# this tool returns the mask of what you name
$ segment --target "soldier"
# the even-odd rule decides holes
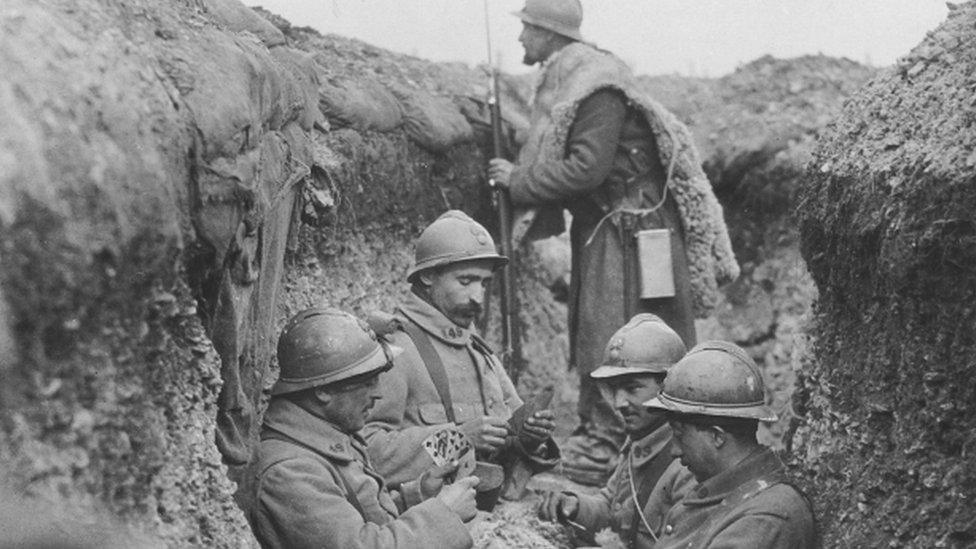
[[[473,542],[464,523],[475,517],[475,477],[466,477],[442,488],[445,476],[453,473],[456,466],[431,470],[412,483],[402,483],[400,494],[390,494],[382,477],[372,468],[359,432],[378,395],[377,384],[379,373],[389,368],[399,350],[380,341],[366,325],[354,317],[337,309],[315,308],[298,313],[285,326],[277,344],[280,378],[272,389],[270,402],[266,412],[257,457],[254,506],[250,518],[256,536],[263,548],[306,548],[365,549],[400,548],[423,549],[434,547],[469,548]]]
[[[382,398],[370,416],[365,432],[370,454],[377,468],[394,486],[415,477],[433,463],[422,447],[423,439],[445,427],[457,428],[472,442],[479,461],[500,464],[510,473],[516,465],[534,472],[555,466],[560,456],[551,436],[554,426],[552,411],[539,409],[514,430],[508,428],[508,419],[523,403],[500,362],[472,325],[481,313],[486,290],[494,270],[508,260],[497,254],[493,240],[484,228],[461,211],[451,210],[442,215],[423,231],[417,243],[415,265],[407,275],[412,291],[395,311],[391,339],[405,351],[396,360],[397,366],[379,379]]]
[[[583,13],[579,0],[527,0],[523,9],[515,14],[524,24],[519,39],[524,49],[524,64],[542,66],[531,109],[531,124],[515,165],[503,159],[491,159],[489,175],[496,184],[508,187],[514,205],[538,210],[528,236],[538,238],[561,232],[564,208],[572,214],[570,237],[572,259],[569,304],[570,363],[580,374],[579,427],[564,447],[564,470],[572,479],[585,484],[601,484],[611,472],[624,436],[623,426],[588,374],[599,364],[603,348],[613,330],[641,311],[656,314],[675,330],[690,348],[696,341],[694,314],[706,312],[715,299],[717,284],[731,281],[738,273],[720,207],[709,184],[687,127],[642,91],[630,69],[619,58],[584,41],[579,31]]]
[[[759,421],[776,421],[776,415],[766,406],[762,374],[753,360],[737,345],[720,341],[707,341],[696,346],[670,370],[660,395],[646,403],[651,408],[667,411],[674,436],[673,454],[693,473],[699,484],[667,514],[658,549],[683,548],[804,549],[818,546],[812,509],[805,496],[789,482],[783,463],[771,450],[759,444],[756,435]]]
[[[685,354],[686,348],[679,335],[656,316],[645,313],[636,316],[614,334],[606,346],[603,364],[590,375],[601,382],[610,401],[623,418],[628,437],[623,452],[626,457],[619,462],[606,487],[595,496],[571,492],[551,492],[544,495],[539,510],[540,518],[572,524],[578,539],[594,545],[593,534],[609,526],[630,548],[650,548],[654,546],[666,512],[695,484],[691,474],[671,455],[672,435],[665,413],[645,408],[642,403],[658,395],[670,367]]]

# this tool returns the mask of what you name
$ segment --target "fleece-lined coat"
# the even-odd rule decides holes
[[[628,104],[641,114],[649,126],[656,144],[654,151],[661,165],[671,174],[669,189],[675,200],[683,228],[695,312],[701,317],[707,316],[717,301],[717,286],[737,278],[739,271],[730,243],[721,208],[701,167],[701,162],[688,129],[661,105],[640,91],[629,67],[610,53],[581,42],[575,42],[554,53],[543,66],[533,100],[529,132],[510,180],[511,199],[518,204],[539,207],[534,222],[556,235],[561,227],[561,210],[568,198],[586,198],[597,204],[606,214],[622,209],[647,208],[649,204],[628,181],[589,181],[587,190],[575,184],[564,190],[559,180],[571,171],[552,168],[568,161],[583,163],[591,160],[573,153],[568,140],[582,102],[599,90],[616,90],[625,96]],[[515,228],[522,234],[527,230],[524,225]],[[548,182],[539,179],[549,174]],[[548,236],[537,231],[534,236]]]
[[[571,230],[572,264],[569,304],[570,365],[580,372],[579,416],[588,433],[620,446],[624,437],[622,425],[587,374],[600,365],[604,347],[612,334],[635,314],[646,312],[659,316],[680,335],[689,349],[696,341],[694,318],[708,313],[716,302],[718,285],[739,275],[720,207],[702,170],[688,130],[662,107],[640,92],[629,69],[618,58],[584,43],[572,43],[553,54],[543,67],[534,99],[529,133],[508,183],[513,203],[538,209],[537,216],[516,226],[516,232],[527,231],[531,237],[545,235],[554,218],[562,228],[562,209],[568,209],[573,217]],[[636,232],[643,229],[666,229],[671,231],[671,257],[675,296],[641,300]]]
[[[702,549],[711,548],[734,549],[813,549],[818,546],[812,510],[805,497],[788,483],[783,462],[769,449],[759,449],[735,467],[712,477],[695,488],[667,514],[659,543],[655,549]]]
[[[403,484],[400,494],[389,492],[384,481],[369,463],[364,442],[359,436],[345,434],[331,424],[311,414],[287,399],[274,398],[266,413],[257,458],[254,505],[250,518],[256,537],[264,549],[389,549],[469,548],[473,542],[467,529],[456,513],[435,497],[423,502],[416,481]]]
[[[670,456],[670,448],[672,433],[669,426],[664,425],[638,441],[629,441],[624,447],[623,456],[606,486],[596,495],[575,494],[579,501],[578,511],[573,521],[587,528],[587,533],[592,534],[608,526],[632,549],[652,549],[655,541],[647,527],[652,528],[655,536],[659,534],[665,515],[695,484],[692,474],[675,459]],[[642,514],[647,526],[637,513],[635,499],[641,503]],[[576,532],[579,537],[586,539],[586,533]],[[637,498],[633,497],[632,485],[637,491]]]
[[[378,392],[383,395],[371,412],[364,432],[371,458],[380,473],[394,486],[417,477],[434,463],[421,444],[429,435],[450,425],[444,406],[417,348],[405,332],[398,330],[386,336],[404,350],[394,361],[394,367],[380,376]],[[400,323],[412,322],[426,333],[444,366],[452,399],[455,419],[460,424],[486,415],[506,419],[523,404],[513,384],[497,358],[477,335],[469,329],[457,326],[432,305],[412,292],[395,313]],[[507,466],[514,460],[523,460],[533,472],[551,468],[559,461],[559,453],[554,441],[548,440],[537,454],[527,454],[515,443],[497,456],[491,456],[491,461]],[[490,457],[478,455],[479,460]]]

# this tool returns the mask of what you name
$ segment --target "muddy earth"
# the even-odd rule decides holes
[[[495,230],[483,172],[490,146],[484,69],[434,63],[313,30],[234,0],[8,0],[0,10],[0,371],[0,462],[3,466],[0,547],[31,540],[82,547],[254,547],[246,519],[252,450],[276,368],[273,350],[279,327],[294,311],[326,303],[360,314],[391,308],[405,293],[414,237],[445,208],[462,208]],[[642,76],[642,86],[690,126],[725,213],[743,276],[726,288],[717,309],[698,323],[699,337],[730,339],[747,348],[762,366],[780,421],[761,432],[763,441],[784,451],[817,507],[827,547],[965,547],[976,543],[972,446],[976,271],[973,94],[976,55],[976,8],[964,3],[896,66],[877,70],[835,57],[760,58],[719,79]],[[524,394],[555,384],[560,438],[575,427],[575,373],[567,369],[566,306],[568,243],[562,236],[519,248],[524,360],[517,381]],[[534,518],[532,494],[475,520],[476,547],[567,547],[568,532]],[[531,79],[503,76],[502,97],[509,154],[524,130]],[[573,487],[557,472],[533,479],[532,490]],[[497,344],[497,307],[484,318],[484,332]]]

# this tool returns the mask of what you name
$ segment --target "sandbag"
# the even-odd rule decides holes
[[[202,140],[201,156],[206,160],[219,157],[233,157],[241,151],[255,147],[260,140],[263,127],[281,127],[286,117],[283,102],[283,84],[289,77],[282,72],[265,47],[251,37],[243,36],[232,37],[215,29],[202,29],[198,35],[186,40],[168,42],[166,51],[161,55],[161,64],[176,87],[193,116],[193,122]]]
[[[403,109],[404,117],[403,125],[408,136],[423,148],[436,153],[444,152],[456,144],[473,139],[473,130],[465,117],[455,103],[447,98],[435,96],[423,91],[398,86],[393,88],[394,95],[398,98]]]
[[[259,38],[264,45],[269,48],[285,44],[285,36],[281,31],[268,21],[246,6],[238,0],[197,0],[203,9],[210,15],[212,19],[226,29],[233,32],[249,32]]]
[[[391,91],[379,81],[370,77],[356,79],[334,76],[325,77],[319,88],[319,109],[328,120],[338,127],[346,127],[384,132],[392,131],[400,126],[403,120],[401,105]]]
[[[285,121],[297,120],[303,129],[307,131],[311,130],[315,122],[319,120],[321,116],[318,106],[318,98],[319,78],[316,64],[312,56],[302,51],[286,47],[280,46],[270,49],[271,56],[291,78],[285,80],[281,101],[284,108]]]

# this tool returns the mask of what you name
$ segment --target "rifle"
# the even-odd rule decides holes
[[[522,369],[523,361],[518,303],[515,293],[516,273],[515,268],[516,254],[512,241],[512,209],[511,200],[507,188],[495,184],[494,180],[489,179],[492,197],[492,203],[497,215],[501,254],[509,258],[509,262],[502,267],[500,281],[500,305],[502,340],[502,362],[512,381],[516,382]],[[492,158],[502,158],[504,153],[503,131],[500,102],[499,85],[499,70],[493,65],[491,50],[492,49],[487,0],[484,0],[485,21],[488,50],[489,81],[487,103],[489,107],[492,133]]]

